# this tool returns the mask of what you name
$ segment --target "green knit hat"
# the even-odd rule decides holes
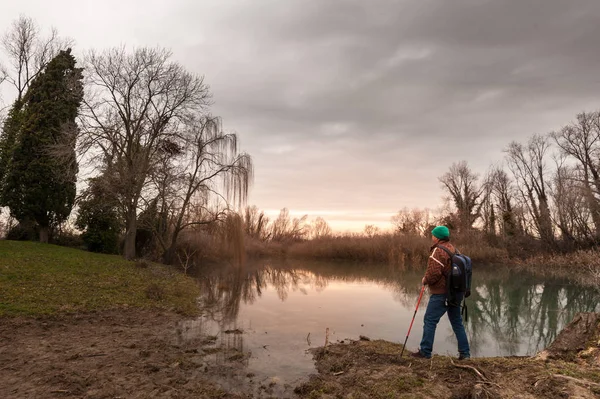
[[[431,234],[435,237],[441,240],[449,240],[450,236],[450,234],[449,229],[445,226],[437,226],[432,230]]]

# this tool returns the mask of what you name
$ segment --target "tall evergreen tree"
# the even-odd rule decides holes
[[[34,80],[23,98],[23,104],[18,117],[14,142],[4,175],[0,202],[9,207],[12,215],[20,221],[34,220],[39,227],[40,241],[47,242],[50,228],[64,222],[69,215],[74,204],[78,169],[75,151],[75,146],[78,128],[75,120],[83,97],[82,69],[76,67],[76,61],[69,50],[60,52]]]
[[[10,110],[7,117],[4,122],[0,136],[0,187],[3,187],[3,183],[11,160],[13,151],[21,125],[22,107],[22,101],[16,100]],[[3,206],[2,199],[0,196],[0,206]]]

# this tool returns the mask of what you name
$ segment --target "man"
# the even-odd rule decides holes
[[[447,252],[437,246],[443,246],[453,254],[456,250],[450,242],[450,234],[447,226],[437,226],[432,231],[432,241],[431,254],[428,260],[427,270],[421,284],[428,286],[431,296],[424,317],[423,335],[419,350],[411,356],[419,358],[431,358],[436,328],[441,317],[447,312],[452,327],[458,341],[459,360],[470,358],[470,350],[460,311],[460,305],[464,296],[463,292],[458,294],[455,303],[447,304],[447,294],[446,279],[451,270],[451,259]]]

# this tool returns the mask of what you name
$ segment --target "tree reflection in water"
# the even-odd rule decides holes
[[[477,354],[483,348],[495,347],[497,355],[518,355],[533,354],[551,343],[564,325],[570,321],[577,312],[599,310],[599,291],[555,280],[548,280],[489,267],[483,266],[475,270],[472,295],[468,300],[468,320],[466,325],[473,353]],[[274,289],[280,301],[286,302],[291,292],[306,295],[309,290],[322,292],[332,283],[370,283],[392,293],[394,301],[398,302],[408,311],[412,312],[419,293],[422,272],[406,271],[397,268],[379,265],[315,262],[289,262],[284,263],[249,264],[243,267],[213,267],[200,271],[197,276],[201,286],[202,295],[200,301],[206,315],[221,326],[221,332],[229,326],[235,325],[242,305],[252,305],[269,289]],[[243,352],[243,340],[240,334],[224,342]],[[444,335],[442,339],[454,342],[454,334],[449,330],[438,333]],[[424,310],[428,302],[425,297],[421,305]]]

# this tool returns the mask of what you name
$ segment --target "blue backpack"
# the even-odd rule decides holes
[[[442,249],[449,255],[451,264],[451,272],[446,276],[447,298],[448,305],[453,306],[461,306],[460,302],[457,303],[457,294],[462,293],[465,299],[471,295],[472,265],[471,259],[467,256],[457,251],[453,253],[445,247],[439,245],[435,247]],[[467,316],[467,307],[465,303],[463,306],[463,312],[466,322]]]

